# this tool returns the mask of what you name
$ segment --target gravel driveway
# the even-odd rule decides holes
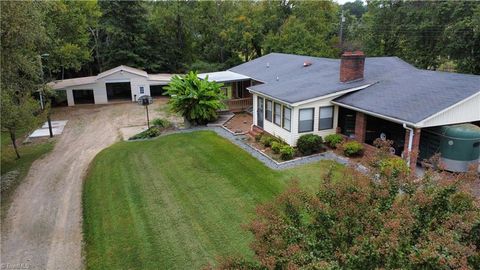
[[[43,159],[34,162],[26,178],[16,191],[11,205],[2,225],[1,254],[1,269],[83,269],[82,246],[82,209],[81,205],[82,181],[90,163],[97,153],[119,140],[119,127],[146,125],[145,112],[142,106],[130,103],[109,105],[86,105],[68,108],[57,108],[51,119],[58,120],[69,120],[64,132],[59,138],[53,150]],[[164,100],[156,100],[154,104],[150,106],[151,119],[164,115],[153,108],[166,104]]]

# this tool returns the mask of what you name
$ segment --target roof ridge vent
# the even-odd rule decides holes
[[[303,67],[307,67],[312,65],[312,62],[308,61],[306,61],[303,63]]]

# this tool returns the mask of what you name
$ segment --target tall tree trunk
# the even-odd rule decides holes
[[[94,29],[90,27],[89,28],[89,29],[92,35],[94,42],[94,46],[96,58],[97,59],[98,71],[100,74],[103,70],[103,66],[101,60],[101,56],[99,48],[99,44],[98,29]]]
[[[11,131],[13,130],[9,131],[11,140],[12,142],[13,147],[15,151],[17,158],[18,159],[20,159],[20,157],[17,147],[16,142],[16,138],[15,131]]]

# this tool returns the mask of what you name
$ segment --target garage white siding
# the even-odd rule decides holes
[[[131,100],[134,101],[141,95],[150,95],[150,86],[147,77],[124,71],[122,72],[117,72],[110,75],[104,77],[98,80],[98,84],[105,87],[106,83],[125,82],[130,82],[131,92]],[[144,93],[140,95],[140,88],[142,85],[144,88]],[[106,94],[106,88],[105,90],[105,96]]]
[[[141,70],[124,66],[120,66],[106,71],[96,76],[85,77],[62,80],[49,83],[52,89],[66,91],[68,106],[74,106],[75,104],[73,93],[73,90],[78,89],[93,90],[95,104],[105,104],[109,102],[108,100],[106,88],[106,83],[112,83],[129,82],[131,89],[131,100],[134,101],[143,95],[151,95],[150,85],[166,85],[170,82],[171,74],[148,74]],[[143,93],[141,93],[141,89],[143,86]]]

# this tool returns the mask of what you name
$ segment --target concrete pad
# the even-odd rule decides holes
[[[45,122],[40,129],[35,130],[34,132],[29,135],[29,138],[31,138],[46,137],[50,135],[49,131],[48,124],[49,123]],[[68,121],[52,121],[52,132],[54,136],[62,134],[65,127]]]
[[[66,125],[68,121],[66,120],[62,121],[51,121],[52,127],[64,127]],[[41,128],[47,128],[48,130],[48,122],[45,122]]]

